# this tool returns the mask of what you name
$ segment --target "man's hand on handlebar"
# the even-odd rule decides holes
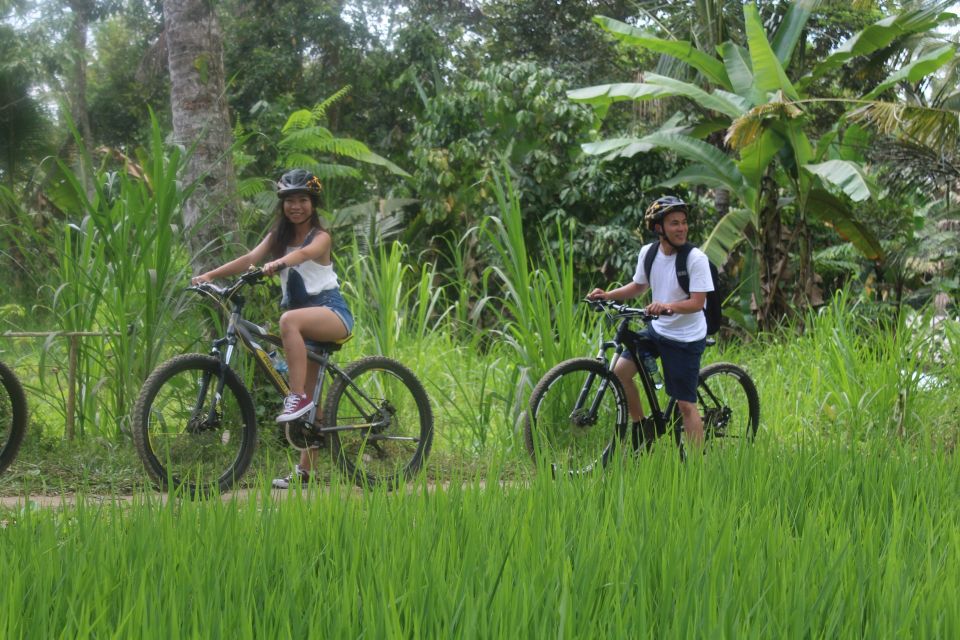
[[[675,312],[668,303],[653,302],[645,307],[645,311],[650,315],[661,316],[672,316]]]
[[[607,300],[606,295],[606,291],[600,288],[596,288],[586,295],[586,299],[590,301]]]
[[[661,303],[652,303],[643,308],[633,308],[621,303],[609,299],[604,296],[605,292],[601,289],[595,289],[586,295],[586,301],[596,310],[607,308],[613,309],[619,313],[641,313],[645,315],[647,320],[654,319],[662,315],[666,317],[675,313],[667,304]]]

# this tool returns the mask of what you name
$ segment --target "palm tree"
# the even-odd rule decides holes
[[[192,150],[183,177],[186,183],[198,185],[184,207],[185,235],[191,247],[194,267],[199,269],[206,265],[208,250],[228,232],[237,229],[233,164],[231,157],[233,138],[225,92],[222,37],[214,5],[206,0],[164,0],[163,6],[170,78],[174,137],[178,143]]]

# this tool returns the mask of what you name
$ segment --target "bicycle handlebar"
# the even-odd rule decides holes
[[[659,315],[648,314],[644,308],[633,308],[621,303],[607,300],[584,298],[593,311],[604,311],[613,310],[616,316],[623,317],[636,317],[647,323],[655,319],[659,318]]]
[[[251,267],[245,272],[232,284],[226,287],[221,287],[209,282],[202,282],[198,284],[187,287],[187,291],[194,291],[212,296],[218,299],[228,299],[233,296],[236,292],[245,286],[255,284],[265,277],[265,273],[261,267]]]

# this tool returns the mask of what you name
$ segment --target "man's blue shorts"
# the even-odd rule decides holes
[[[699,374],[701,358],[706,346],[706,340],[702,339],[691,342],[680,342],[669,339],[657,334],[650,325],[638,334],[654,342],[661,358],[665,386],[667,395],[678,400],[693,402],[697,400],[696,390],[699,380]]]

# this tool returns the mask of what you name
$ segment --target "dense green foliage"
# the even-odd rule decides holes
[[[651,31],[605,17],[596,17],[597,24],[627,45],[671,56],[686,65],[695,82],[650,72],[639,82],[598,85],[570,92],[572,100],[593,104],[601,115],[615,102],[629,100],[642,103],[674,97],[684,99],[697,108],[675,116],[647,136],[624,137],[618,130],[612,138],[585,146],[586,152],[610,158],[629,157],[653,151],[671,150],[689,162],[663,186],[698,185],[728,194],[733,203],[728,213],[716,224],[703,248],[715,262],[725,263],[736,248],[742,251],[743,279],[750,283],[740,294],[755,301],[760,326],[769,326],[789,310],[788,297],[797,306],[819,305],[822,301],[812,258],[815,227],[827,227],[873,262],[884,262],[884,249],[875,230],[857,217],[859,203],[881,197],[862,145],[873,136],[855,123],[869,122],[883,130],[894,111],[903,119],[901,136],[919,139],[944,136],[949,146],[960,144],[952,118],[938,110],[902,109],[877,98],[906,77],[918,82],[956,58],[956,46],[948,45],[901,60],[899,49],[884,49],[898,38],[926,33],[948,18],[940,2],[871,24],[813,66],[792,64],[806,43],[800,38],[813,12],[804,4],[792,4],[775,30],[766,32],[758,9],[750,3],[743,6],[743,36],[722,41],[715,51],[695,48],[692,43],[663,38]],[[890,74],[854,90],[817,84],[816,80],[835,75],[855,57],[868,55]],[[939,184],[935,194],[949,202],[949,182]],[[832,105],[813,118],[806,110],[826,104]],[[844,104],[832,123],[824,116]]]
[[[906,13],[900,2],[860,3],[730,2],[494,0],[227,0],[216,4],[222,26],[240,202],[240,232],[222,232],[224,262],[263,238],[277,206],[269,187],[283,167],[308,166],[324,177],[322,210],[333,230],[336,268],[357,321],[354,338],[336,357],[340,363],[379,352],[403,361],[422,379],[432,401],[437,434],[424,474],[397,493],[353,490],[323,455],[311,490],[280,498],[265,487],[298,458],[273,423],[280,400],[242,355],[234,366],[254,395],[261,442],[243,490],[226,500],[159,499],[148,484],[128,437],[129,409],[155,364],[174,354],[207,350],[216,315],[184,291],[192,258],[183,229],[183,203],[197,185],[183,179],[188,150],[171,145],[162,1],[14,0],[0,8],[0,331],[94,332],[76,341],[75,439],[68,439],[70,342],[63,337],[0,339],[0,357],[22,377],[30,405],[30,426],[19,458],[0,480],[0,495],[21,495],[19,506],[0,506],[0,637],[311,637],[315,635],[390,637],[957,637],[960,627],[954,591],[960,579],[959,378],[957,219],[957,39],[939,2]],[[750,372],[760,395],[761,426],[755,447],[712,449],[682,465],[669,444],[572,483],[536,474],[519,435],[531,389],[545,370],[566,357],[592,355],[609,328],[579,301],[587,290],[630,278],[643,239],[635,233],[647,201],[667,190],[696,202],[690,237],[729,255],[724,276],[728,325],[703,362],[737,362]],[[570,88],[622,81],[609,95],[645,98],[591,110],[567,98]],[[278,286],[251,293],[250,319],[275,324]],[[76,502],[42,509],[29,493],[75,494]],[[786,304],[764,310],[765,299],[779,286]],[[837,242],[855,232],[871,254]],[[864,97],[870,107],[853,113],[841,100]],[[772,254],[777,281],[760,264]]]
[[[33,74],[27,62],[29,56],[24,46],[13,37],[13,30],[5,25],[0,25],[0,103],[3,107],[0,112],[0,184],[12,190],[19,179],[28,176],[31,170],[31,163],[40,158],[46,149],[46,122],[43,104],[31,93]]]
[[[884,99],[956,109],[956,60],[929,57],[956,36],[941,31],[943,2],[916,9],[895,3],[761,3],[757,24],[745,20],[741,3],[713,0],[668,5],[610,0],[561,6],[545,0],[489,0],[446,3],[442,12],[430,0],[322,0],[261,3],[232,0],[217,4],[224,33],[227,87],[238,144],[235,154],[244,197],[267,184],[292,157],[280,144],[293,115],[335,97],[319,122],[333,138],[358,141],[412,175],[380,169],[329,180],[326,207],[332,211],[402,198],[404,205],[390,205],[412,251],[440,252],[439,275],[456,279],[456,257],[445,249],[496,208],[488,181],[502,154],[509,159],[525,214],[549,228],[545,251],[555,250],[554,221],[573,235],[584,279],[622,280],[631,262],[622,251],[646,202],[666,189],[692,191],[700,206],[697,221],[705,229],[744,224],[742,215],[726,220],[730,205],[715,185],[666,177],[697,175],[688,152],[673,143],[644,159],[599,160],[579,154],[596,125],[562,95],[566,88],[639,78],[638,69],[711,88],[679,47],[684,41],[709,57],[723,44],[726,60],[760,42],[759,25],[793,81],[840,54],[847,72],[804,77],[802,96],[824,100],[805,104],[802,134],[818,148],[817,162],[841,148],[877,151],[846,160],[863,164],[891,198],[856,205],[867,209],[858,231],[880,229],[880,245],[892,240],[894,251],[916,252],[911,223],[921,209],[933,228],[939,220],[955,217],[949,190],[960,174],[953,142],[938,151],[882,128],[859,133],[838,119],[845,109],[831,99],[857,97],[882,84]],[[49,215],[45,198],[52,162],[32,166],[53,149],[76,170],[74,141],[61,120],[71,113],[89,150],[130,152],[151,137],[147,107],[168,127],[166,53],[160,1],[68,2],[61,0],[22,0],[8,4],[2,20],[17,27],[3,32],[5,64],[30,93],[29,98],[5,100],[4,118],[20,113],[0,174],[30,214]],[[805,222],[820,216],[850,239],[849,218],[833,214],[846,199],[809,198],[808,176],[790,173],[796,156],[773,175],[758,224],[767,235],[748,239],[754,253],[726,266],[743,291],[758,300],[765,325],[796,312],[789,302],[820,304],[822,280],[834,287],[858,280],[871,263],[861,258],[817,260],[821,250],[839,240],[831,228]],[[604,135],[636,138],[667,122],[679,133],[677,113],[706,126],[690,133],[721,147],[716,107],[662,96],[643,107],[610,109]],[[950,290],[953,272],[911,270],[912,261],[891,259],[875,290],[884,295],[933,284],[932,290]],[[596,13],[643,30],[654,41],[669,44],[652,50],[612,42],[590,19]],[[263,215],[245,209],[242,233],[260,234]],[[489,248],[466,243],[467,264],[484,259]],[[884,13],[902,14],[890,29],[872,26]],[[778,237],[780,223],[803,230],[796,239]],[[763,308],[785,283],[792,283],[769,314]],[[22,270],[30,266],[5,255],[2,265]],[[912,70],[893,82],[884,82],[898,67]],[[773,68],[757,62],[758,78]],[[536,225],[528,225],[528,240],[537,239]],[[750,299],[743,298],[742,311],[749,315]],[[925,255],[925,265],[943,256]]]

